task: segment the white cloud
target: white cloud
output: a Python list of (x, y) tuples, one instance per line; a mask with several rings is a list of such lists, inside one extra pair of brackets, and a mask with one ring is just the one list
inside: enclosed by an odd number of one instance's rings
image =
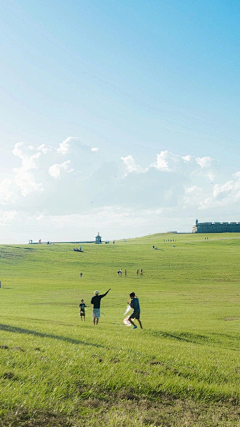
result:
[(18, 169), (14, 169), (15, 174), (15, 181), (16, 185), (20, 188), (21, 192), (21, 193), (24, 197), (33, 192), (38, 191), (43, 191), (43, 188), (42, 183), (38, 183), (34, 181), (34, 175), (28, 170), (23, 167), (22, 167)]
[[(34, 169), (38, 168), (37, 167), (35, 160), (39, 158), (41, 155), (41, 153), (39, 153), (32, 155), (29, 156), (29, 155), (28, 151), (29, 147), (26, 147), (23, 142), (19, 142), (21, 143), (16, 143), (13, 151), (12, 151), (15, 156), (19, 157), (22, 161), (22, 168), (26, 170)], [(32, 151), (32, 148), (29, 149)]]
[(52, 151), (52, 148), (50, 148), (45, 146), (47, 145), (43, 144), (41, 145), (36, 149), (39, 151), (41, 151), (45, 154)]
[(236, 185), (237, 184), (232, 181), (229, 181), (222, 185), (218, 184), (214, 185), (213, 192), (213, 197), (216, 198), (221, 194), (227, 194), (231, 191), (233, 190)]
[(49, 173), (52, 177), (56, 179), (61, 177), (60, 176), (62, 171), (72, 172), (74, 171), (73, 169), (69, 170), (68, 168), (70, 163), (70, 160), (66, 161), (61, 164), (53, 164), (53, 165), (49, 167)]
[(195, 207), (197, 210), (202, 199), (202, 193), (203, 189), (195, 185), (193, 185), (193, 186), (185, 188), (185, 191), (181, 201), (183, 209), (186, 209), (194, 207)]
[(197, 165), (198, 163), (201, 167), (202, 168), (210, 167), (213, 161), (214, 160), (210, 157), (206, 156), (206, 157), (199, 158), (201, 157), (196, 158)]
[(182, 156), (182, 159), (187, 162), (191, 161), (192, 160), (192, 156), (190, 155), (186, 155), (188, 156)]
[(44, 213), (40, 213), (40, 214), (36, 216), (36, 220), (39, 221), (41, 221), (45, 219), (46, 217)]
[(156, 162), (151, 164), (151, 167), (153, 167), (157, 169), (162, 171), (166, 171), (169, 172), (170, 170), (169, 166), (168, 161), (169, 152), (167, 151), (161, 151), (161, 153), (159, 154), (157, 154), (157, 160)]
[(140, 166), (136, 164), (134, 159), (133, 159), (132, 155), (129, 155), (125, 157), (121, 157), (121, 161), (122, 159), (126, 167), (125, 175), (123, 176), (126, 176), (130, 173), (135, 172), (140, 173), (144, 173), (148, 170), (146, 169), (148, 168), (144, 169)]
[(234, 179), (226, 182), (222, 184), (216, 184), (213, 186), (213, 190), (211, 195), (205, 199), (200, 203), (200, 209), (209, 209), (209, 208), (213, 209), (227, 206), (232, 211), (235, 204), (238, 209), (238, 204), (240, 200), (240, 176), (239, 172), (232, 175)]
[[(23, 142), (21, 142), (16, 144), (13, 151), (12, 151), (15, 156), (19, 157), (22, 161), (22, 166), (19, 168), (14, 168), (13, 171), (15, 175), (14, 181), (17, 187), (20, 187), (21, 193), (25, 198), (29, 194), (35, 191), (42, 191), (43, 189), (42, 183), (35, 182), (34, 177), (32, 170), (39, 169), (35, 161), (40, 158), (41, 154), (40, 152), (32, 155), (29, 155), (29, 147), (26, 147)], [(30, 149), (32, 152), (32, 147)]]
[(163, 151), (161, 151), (158, 155), (157, 153), (157, 158), (156, 162), (152, 163), (150, 166), (160, 171), (167, 172), (175, 172), (179, 170), (184, 170), (187, 164), (193, 163), (193, 156), (189, 155), (184, 156), (180, 156), (170, 152), (167, 150)]
[(0, 227), (3, 227), (10, 226), (14, 219), (15, 220), (17, 216), (17, 211), (13, 210), (11, 211), (0, 211)]
[[(189, 217), (197, 218), (199, 210), (204, 213), (206, 220), (235, 220), (229, 217), (229, 211), (238, 213), (240, 197), (240, 171), (230, 176), (222, 174), (222, 164), (208, 156), (198, 157), (189, 154), (181, 156), (166, 150), (162, 151), (143, 165), (138, 164), (133, 155), (120, 157), (108, 152), (99, 151), (98, 155), (93, 155), (98, 149), (82, 143), (75, 137), (68, 137), (56, 148), (46, 144), (33, 146), (22, 142), (15, 145), (13, 153), (18, 159), (20, 166), (9, 171), (0, 182), (0, 203), (2, 211), (11, 212), (8, 206), (12, 204), (22, 222), (28, 217), (33, 230), (48, 230), (47, 240), (52, 239), (50, 235), (58, 226), (60, 230), (82, 233), (82, 224), (86, 228), (96, 227), (96, 234), (100, 226), (106, 229), (129, 230), (130, 235), (138, 227), (140, 236), (149, 228), (152, 232), (170, 229), (183, 229), (178, 225), (178, 217), (184, 224)], [(13, 214), (6, 214), (1, 223), (11, 224), (13, 228), (19, 226)], [(69, 219), (73, 222), (73, 226), (69, 226)], [(62, 155), (66, 156), (63, 163)]]
[(215, 179), (215, 174), (213, 172), (209, 172), (205, 175), (208, 177), (209, 181), (213, 182)]
[(4, 179), (0, 184), (0, 203), (3, 205), (7, 204), (14, 203), (19, 199), (21, 195), (25, 197), (32, 192), (37, 191), (42, 191), (42, 184), (35, 181), (33, 170), (38, 168), (36, 161), (38, 160), (41, 155), (41, 153), (32, 154), (33, 149), (32, 146), (25, 146), (23, 142), (16, 143), (12, 153), (16, 156), (21, 159), (21, 167), (12, 169), (13, 178)]
[(185, 194), (189, 194), (193, 193), (197, 191), (201, 191), (201, 188), (200, 188), (195, 185), (194, 186), (186, 188), (185, 189)]
[(3, 205), (7, 205), (13, 203), (15, 200), (14, 188), (13, 184), (13, 180), (6, 178), (0, 183), (0, 203)]
[(72, 140), (76, 140), (79, 138), (75, 137), (70, 137), (66, 138), (62, 143), (60, 143), (59, 148), (57, 148), (57, 152), (62, 155), (64, 155), (68, 153), (70, 145), (70, 143)]

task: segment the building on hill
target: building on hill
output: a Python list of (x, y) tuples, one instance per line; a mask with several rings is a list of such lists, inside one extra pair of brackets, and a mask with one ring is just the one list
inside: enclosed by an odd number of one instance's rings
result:
[(240, 232), (240, 222), (209, 222), (199, 223), (197, 219), (195, 224), (192, 229), (192, 233), (217, 233), (236, 232)]
[(102, 239), (100, 235), (99, 236), (99, 231), (98, 234), (95, 238), (95, 244), (101, 244), (102, 243)]

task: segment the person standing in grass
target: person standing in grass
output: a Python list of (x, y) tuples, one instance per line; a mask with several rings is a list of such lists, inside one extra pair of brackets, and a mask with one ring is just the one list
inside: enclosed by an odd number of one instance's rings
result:
[(83, 299), (82, 298), (80, 305), (79, 303), (80, 311), (80, 316), (82, 321), (83, 319), (83, 317), (85, 322), (85, 307), (87, 307), (85, 304)]
[(134, 292), (133, 292), (129, 295), (131, 299), (130, 306), (133, 310), (132, 314), (128, 317), (128, 319), (133, 326), (132, 330), (133, 329), (136, 329), (137, 327), (133, 320), (134, 319), (138, 320), (141, 330), (142, 328), (142, 324), (140, 318), (140, 307), (139, 300), (136, 296)]
[(105, 294), (99, 295), (99, 291), (95, 291), (94, 294), (94, 295), (91, 300), (91, 304), (93, 304), (93, 315), (92, 313), (93, 320), (93, 324), (96, 325), (98, 324), (100, 316), (100, 307), (101, 299), (106, 296), (111, 289), (111, 287)]

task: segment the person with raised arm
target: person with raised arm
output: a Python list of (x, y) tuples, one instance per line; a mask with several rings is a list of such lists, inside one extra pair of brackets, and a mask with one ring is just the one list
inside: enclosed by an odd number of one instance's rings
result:
[(99, 291), (95, 291), (94, 294), (94, 295), (91, 300), (91, 304), (93, 304), (93, 311), (92, 315), (93, 319), (93, 324), (96, 325), (99, 323), (100, 313), (100, 307), (101, 299), (106, 296), (111, 289), (110, 287), (107, 292), (105, 294), (99, 295)]

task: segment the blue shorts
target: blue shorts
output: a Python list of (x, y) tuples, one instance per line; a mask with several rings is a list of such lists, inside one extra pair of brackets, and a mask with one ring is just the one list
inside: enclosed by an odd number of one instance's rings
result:
[(93, 309), (92, 317), (95, 318), (100, 318), (100, 308), (97, 308)]

